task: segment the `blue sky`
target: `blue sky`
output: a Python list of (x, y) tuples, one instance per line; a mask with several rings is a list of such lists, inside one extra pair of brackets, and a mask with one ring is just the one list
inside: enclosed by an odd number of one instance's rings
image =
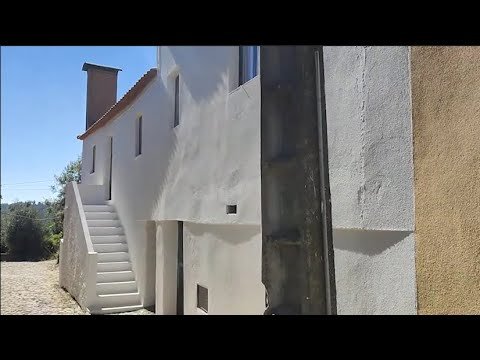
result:
[(65, 47), (38, 47), (1, 47), (1, 185), (2, 203), (9, 202), (31, 200), (42, 201), (53, 196), (49, 186), (53, 184), (54, 175), (59, 174), (67, 164), (81, 154), (81, 141), (75, 138), (85, 130), (86, 87), (86, 72), (81, 70), (84, 61), (121, 68), (118, 78), (117, 100), (149, 69), (156, 66), (156, 47), (115, 47), (101, 46), (81, 47), (77, 46)]

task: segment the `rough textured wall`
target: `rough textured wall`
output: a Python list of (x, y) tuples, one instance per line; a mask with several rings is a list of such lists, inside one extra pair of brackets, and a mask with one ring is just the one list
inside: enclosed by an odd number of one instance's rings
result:
[(326, 96), (332, 213), (338, 310), (339, 314), (416, 314), (415, 274), (413, 225), (414, 221), (413, 194), (413, 175), (409, 51), (408, 47), (326, 47), (324, 52), (325, 62)]
[(325, 64), (326, 98), (333, 223), (333, 228), (351, 228), (375, 230), (390, 230), (413, 231), (413, 179), (409, 52), (408, 47), (362, 47), (325, 47)]
[(414, 235), (410, 232), (347, 230), (334, 230), (333, 235), (334, 239), (337, 294), (337, 307), (339, 315), (360, 314), (416, 314), (416, 303)]
[(416, 259), (419, 314), (480, 314), (480, 47), (413, 47), (411, 56), (414, 141), (416, 231)]
[(64, 235), (60, 253), (59, 276), (60, 286), (66, 289), (77, 301), (84, 310), (89, 305), (87, 302), (87, 292), (88, 270), (87, 261), (88, 253), (85, 239), (81, 224), (80, 215), (77, 207), (75, 201), (72, 184), (70, 182), (66, 188), (66, 203), (65, 210)]

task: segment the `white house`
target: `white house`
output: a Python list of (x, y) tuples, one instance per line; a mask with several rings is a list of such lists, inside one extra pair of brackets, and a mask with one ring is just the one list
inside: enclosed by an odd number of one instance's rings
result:
[[(60, 257), (60, 282), (82, 305), (93, 313), (121, 312), (155, 305), (156, 314), (262, 314), (265, 309), (265, 289), (261, 281), (260, 89), (258, 48), (253, 46), (174, 47), (160, 46), (157, 68), (151, 69), (117, 102), (116, 83), (119, 69), (90, 64), (83, 65), (88, 74), (86, 131), (78, 137), (83, 143), (81, 184), (71, 183), (67, 188), (64, 236)], [(326, 47), (325, 52), (326, 93), (338, 314), (416, 314), (413, 184), (410, 66), (409, 47)]]

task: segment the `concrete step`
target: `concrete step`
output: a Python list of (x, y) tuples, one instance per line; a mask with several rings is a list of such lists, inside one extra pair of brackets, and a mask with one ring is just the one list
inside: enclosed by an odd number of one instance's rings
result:
[(120, 261), (118, 262), (98, 262), (97, 267), (97, 272), (111, 272), (124, 271), (128, 271), (132, 270), (131, 262), (127, 261)]
[(128, 245), (125, 243), (108, 243), (102, 244), (97, 243), (93, 244), (93, 246), (94, 250), (98, 253), (102, 253), (121, 252), (128, 252)]
[(110, 307), (105, 307), (95, 311), (90, 312), (93, 314), (110, 314), (128, 312), (139, 310), (144, 308), (143, 307), (142, 305), (128, 305), (130, 306)]
[(130, 293), (137, 292), (137, 286), (135, 281), (125, 281), (121, 282), (98, 283), (96, 283), (96, 291), (98, 295), (109, 294), (113, 294)]
[(128, 252), (114, 252), (112, 253), (98, 253), (97, 256), (97, 261), (98, 263), (119, 262), (129, 261), (129, 256)]
[(83, 205), (83, 208), (85, 212), (115, 212), (115, 208), (113, 206), (109, 205)]
[(126, 243), (126, 237), (123, 235), (101, 235), (99, 236), (91, 236), (91, 240), (93, 244), (98, 244), (117, 243)]
[(124, 231), (122, 227), (121, 226), (115, 227), (90, 227), (89, 225), (89, 231), (91, 236), (106, 235), (124, 235)]
[(102, 272), (98, 272), (97, 275), (97, 283), (123, 282), (129, 281), (133, 281), (136, 279), (132, 270), (127, 270), (129, 271), (118, 271)]
[(98, 301), (100, 308), (104, 308), (129, 306), (133, 306), (141, 304), (139, 292), (134, 292), (132, 293), (110, 294), (105, 294), (97, 295)]
[(87, 220), (87, 224), (89, 228), (92, 227), (119, 227), (122, 225), (121, 224), (119, 220), (107, 219), (102, 219), (98, 220), (97, 219), (93, 220)]
[(117, 220), (118, 218), (117, 213), (115, 212), (87, 212), (86, 210), (85, 214), (87, 221), (90, 220), (103, 220), (101, 219), (108, 220)]

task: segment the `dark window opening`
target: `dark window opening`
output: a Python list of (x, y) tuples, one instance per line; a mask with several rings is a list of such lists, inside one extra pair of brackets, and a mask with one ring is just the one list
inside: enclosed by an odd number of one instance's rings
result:
[(177, 74), (175, 78), (174, 93), (174, 127), (178, 126), (179, 124), (179, 78), (179, 74)]
[(236, 214), (237, 212), (237, 205), (227, 205), (226, 208), (226, 213), (229, 214)]
[(245, 83), (253, 78), (257, 75), (258, 69), (258, 46), (239, 46), (239, 86)]
[(96, 145), (94, 145), (92, 151), (92, 164), (91, 173), (94, 173), (95, 171), (95, 166), (96, 150)]
[(142, 154), (142, 116), (141, 116), (137, 119), (136, 130), (136, 151), (135, 155), (137, 156)]
[(197, 284), (197, 308), (198, 308), (208, 313), (208, 289), (202, 286)]

